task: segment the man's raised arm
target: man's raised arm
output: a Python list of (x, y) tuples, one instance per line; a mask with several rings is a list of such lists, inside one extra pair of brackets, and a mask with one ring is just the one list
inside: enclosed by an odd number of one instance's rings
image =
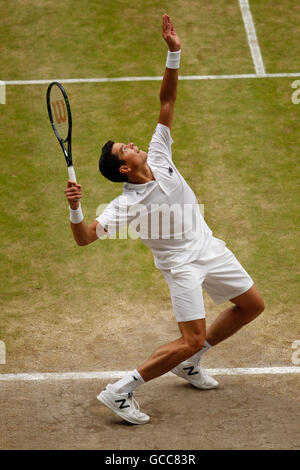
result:
[(160, 109), (159, 123), (166, 125), (171, 129), (173, 119), (175, 102), (177, 94), (178, 72), (181, 48), (179, 38), (174, 28), (173, 21), (169, 16), (165, 14), (162, 19), (162, 35), (167, 44), (169, 49), (165, 72), (161, 86), (160, 93), (161, 111)]

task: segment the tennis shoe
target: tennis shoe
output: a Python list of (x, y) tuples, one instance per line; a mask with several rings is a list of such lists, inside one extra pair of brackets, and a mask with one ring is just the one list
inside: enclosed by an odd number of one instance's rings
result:
[(194, 386), (199, 389), (212, 389), (218, 387), (218, 382), (212, 377), (204, 373), (202, 369), (199, 365), (195, 365), (194, 363), (186, 361), (187, 362), (183, 362), (170, 371), (176, 375), (183, 378), (188, 381)]
[(139, 405), (133, 396), (134, 392), (121, 394), (116, 394), (110, 390), (110, 383), (97, 397), (98, 400), (110, 409), (119, 416), (125, 420), (133, 424), (144, 424), (149, 423), (150, 417), (144, 413), (140, 411)]

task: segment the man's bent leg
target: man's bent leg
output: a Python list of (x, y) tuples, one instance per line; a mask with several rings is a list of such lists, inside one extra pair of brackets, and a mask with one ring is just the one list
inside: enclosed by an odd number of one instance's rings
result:
[(176, 340), (162, 346), (155, 350), (152, 354), (137, 370), (146, 382), (162, 375), (174, 368), (176, 366), (190, 357), (202, 348), (204, 344), (206, 332), (206, 324), (205, 319), (200, 319), (178, 323), (182, 336)]
[(209, 344), (213, 346), (231, 336), (247, 324), (256, 318), (265, 308), (263, 300), (260, 294), (254, 285), (250, 289), (241, 295), (229, 300), (236, 305), (221, 312), (217, 318), (209, 328), (207, 332), (206, 340), (207, 340)]

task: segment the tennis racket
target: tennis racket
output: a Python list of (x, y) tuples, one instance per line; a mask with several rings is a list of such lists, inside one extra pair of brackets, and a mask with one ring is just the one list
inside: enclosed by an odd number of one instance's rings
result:
[(73, 181), (77, 183), (76, 176), (72, 161), (71, 139), (72, 133), (72, 119), (70, 105), (66, 91), (60, 83), (55, 81), (50, 84), (47, 90), (47, 107), (51, 125), (64, 154), (68, 169), (69, 180)]

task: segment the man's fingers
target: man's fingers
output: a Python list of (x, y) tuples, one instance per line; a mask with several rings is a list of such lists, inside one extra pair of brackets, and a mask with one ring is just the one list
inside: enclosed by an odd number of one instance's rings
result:
[(167, 15), (166, 22), (166, 31), (169, 32), (170, 30), (170, 19)]
[(172, 20), (170, 17), (170, 27), (171, 31), (174, 31), (174, 25)]
[(76, 198), (82, 198), (82, 194), (73, 193), (71, 194), (66, 195), (66, 196), (68, 200)]
[(81, 199), (82, 197), (82, 193), (69, 193), (71, 194), (66, 194), (67, 199), (76, 198), (80, 197)]
[(82, 186), (74, 181), (69, 180), (67, 184), (67, 188), (64, 190), (66, 197), (70, 204), (76, 203), (77, 202), (83, 197), (81, 187), (82, 189)]
[(65, 193), (81, 192), (81, 188), (74, 187), (70, 187), (66, 189), (65, 188)]
[(66, 189), (75, 190), (81, 190), (82, 186), (78, 184), (74, 184), (74, 185)]
[(74, 182), (68, 181), (67, 188), (65, 191), (73, 188), (76, 190), (76, 189), (80, 189), (80, 191), (82, 187), (81, 185)]
[(166, 14), (164, 14), (163, 17), (163, 32), (165, 33), (169, 31), (170, 27), (169, 20), (169, 16)]
[(69, 201), (77, 201), (75, 200), (80, 199), (84, 196), (82, 196), (81, 185), (75, 185), (79, 187), (71, 186), (73, 187), (68, 187), (65, 191), (66, 196)]
[(76, 183), (75, 181), (68, 180), (67, 186), (70, 187), (74, 186), (79, 187), (81, 187), (81, 185)]
[(163, 15), (162, 22), (162, 30), (163, 36), (166, 30), (166, 19), (165, 15)]

